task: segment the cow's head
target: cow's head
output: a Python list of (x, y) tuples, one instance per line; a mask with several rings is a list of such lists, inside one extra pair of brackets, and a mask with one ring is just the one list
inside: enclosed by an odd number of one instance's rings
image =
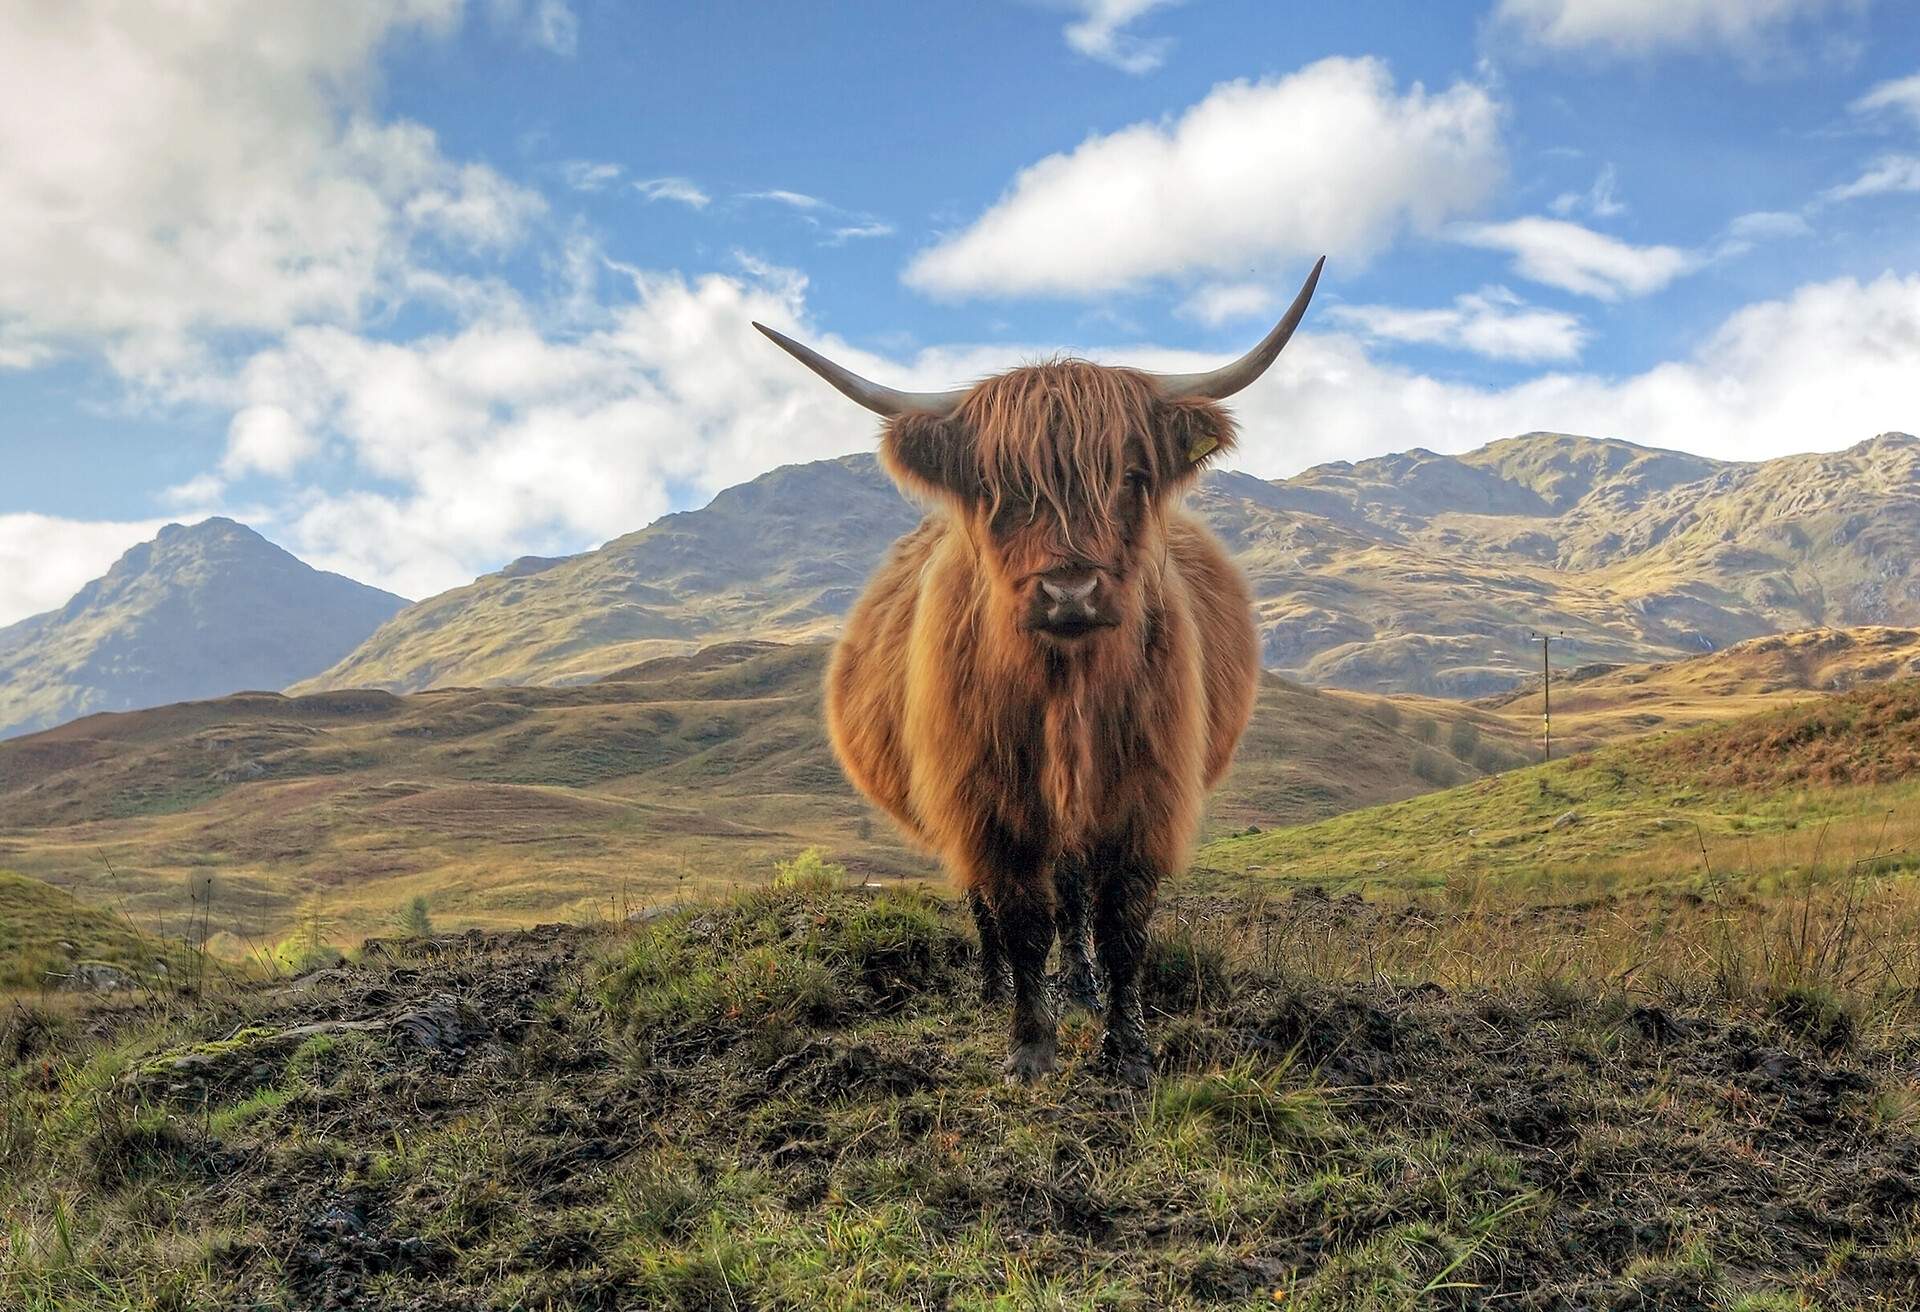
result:
[(874, 384), (770, 328), (757, 328), (849, 397), (889, 419), (880, 452), (892, 475), (907, 489), (938, 496), (953, 504), (976, 547), (997, 595), (1011, 608), (1018, 625), (1050, 643), (1073, 645), (1140, 614), (1141, 567), (1162, 558), (1165, 511), (1174, 493), (1234, 443), (1234, 425), (1219, 402), (1255, 381), (1280, 353), (1304, 314), (1322, 268), (1318, 262), (1281, 323), (1248, 355), (1215, 371), (1167, 376), (1070, 359), (1018, 368), (957, 391), (909, 394)]

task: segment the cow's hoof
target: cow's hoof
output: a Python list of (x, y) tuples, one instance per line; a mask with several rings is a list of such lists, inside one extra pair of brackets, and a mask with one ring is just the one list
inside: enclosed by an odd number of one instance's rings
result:
[(1144, 1046), (1120, 1047), (1107, 1042), (1102, 1047), (1098, 1061), (1098, 1070), (1113, 1082), (1129, 1088), (1144, 1089), (1150, 1085), (1152, 1077), (1152, 1051)]
[(1005, 1078), (1008, 1084), (1032, 1084), (1042, 1077), (1054, 1073), (1058, 1068), (1057, 1045), (1051, 1041), (1022, 1044), (1014, 1048), (1004, 1064)]

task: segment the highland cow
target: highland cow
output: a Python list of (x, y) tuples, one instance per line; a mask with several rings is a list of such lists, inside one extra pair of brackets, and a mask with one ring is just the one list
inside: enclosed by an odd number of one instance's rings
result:
[(917, 840), (940, 855), (967, 894), (980, 928), (985, 989), (992, 998), (1009, 974), (1014, 1006), (1007, 1077), (1028, 1082), (1056, 1068), (1055, 1014), (1044, 971), (1057, 932), (1063, 943), (1063, 991), (1097, 1005), (1095, 956), (1106, 983), (1101, 1063), (1125, 1083), (1144, 1084), (1151, 1070), (1140, 974), (1159, 883), (1184, 864), (1209, 790), (1225, 771), (1254, 704), (1259, 654), (1248, 589), (1220, 543), (1176, 501), (1204, 464), (1234, 447), (1235, 425), (1219, 401), (1255, 381), (1277, 356), (1305, 312), (1321, 269), (1317, 264), (1286, 316), (1252, 353), (1214, 372), (1173, 376), (1065, 360), (1014, 369), (955, 393), (904, 393), (869, 382), (773, 330), (755, 326), (845, 394), (888, 419), (879, 444), (884, 465), (902, 488), (932, 506), (921, 526), (897, 543), (854, 610), (827, 675), (826, 706), (832, 745), (851, 780)]

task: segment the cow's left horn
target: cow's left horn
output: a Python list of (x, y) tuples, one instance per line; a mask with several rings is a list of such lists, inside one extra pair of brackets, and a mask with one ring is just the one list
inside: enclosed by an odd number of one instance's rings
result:
[(935, 393), (905, 392), (875, 383), (830, 360), (808, 347), (758, 322), (753, 322), (755, 328), (845, 395), (867, 409), (888, 418), (910, 412), (923, 412), (943, 416), (951, 414), (965, 396), (966, 389)]
[(1303, 317), (1310, 301), (1325, 262), (1324, 255), (1317, 262), (1286, 314), (1261, 343), (1238, 360), (1209, 372), (1188, 374), (1155, 374), (1164, 394), (1170, 398), (1201, 397), (1217, 400), (1231, 396), (1259, 379), (1285, 346)]

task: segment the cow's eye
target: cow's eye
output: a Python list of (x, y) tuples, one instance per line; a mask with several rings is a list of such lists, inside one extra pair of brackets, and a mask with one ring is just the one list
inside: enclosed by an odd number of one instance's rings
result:
[(1125, 476), (1127, 485), (1130, 491), (1143, 494), (1149, 489), (1150, 482), (1147, 473), (1140, 469), (1130, 469)]

